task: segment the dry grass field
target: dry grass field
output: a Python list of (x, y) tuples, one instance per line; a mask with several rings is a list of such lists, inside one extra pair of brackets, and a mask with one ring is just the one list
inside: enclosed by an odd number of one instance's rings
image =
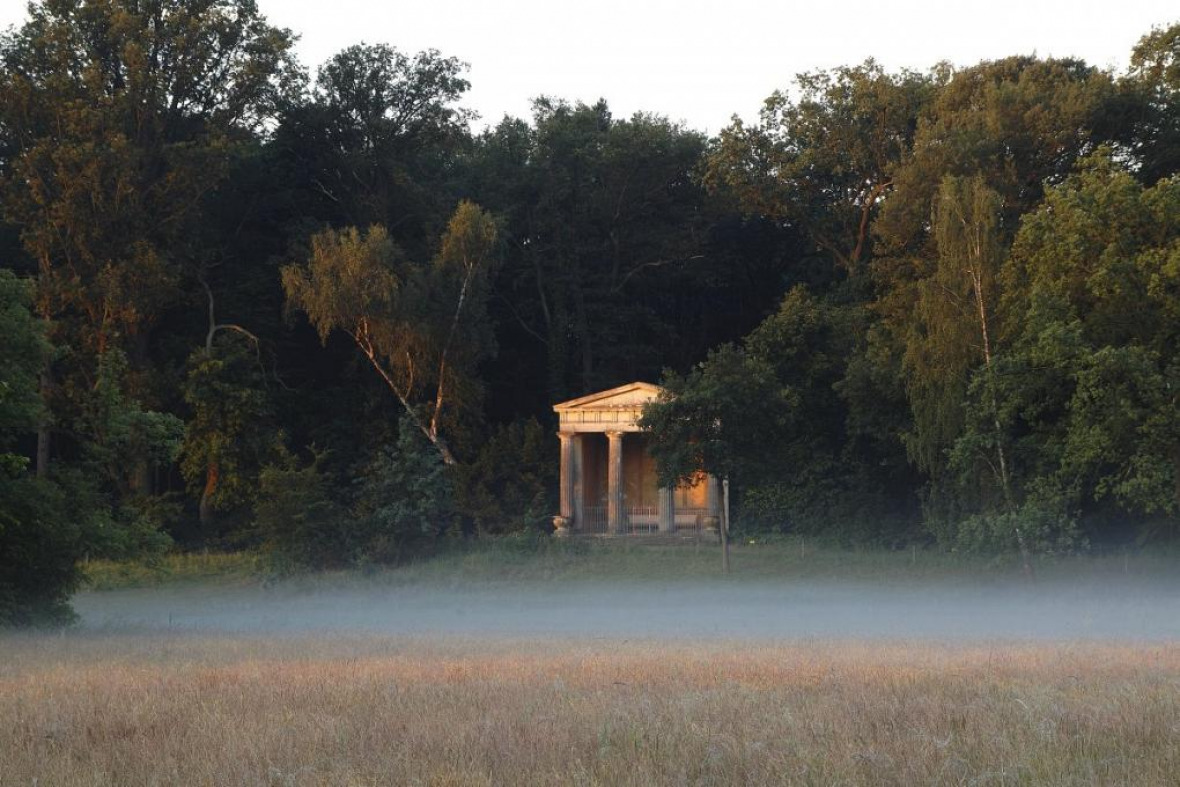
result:
[(0, 782), (4, 785), (763, 785), (1180, 785), (1180, 646), (1176, 644), (1092, 643), (939, 644), (932, 642), (833, 641), (765, 642), (551, 638), (523, 639), (308, 634), (277, 636), (122, 631), (0, 636)]

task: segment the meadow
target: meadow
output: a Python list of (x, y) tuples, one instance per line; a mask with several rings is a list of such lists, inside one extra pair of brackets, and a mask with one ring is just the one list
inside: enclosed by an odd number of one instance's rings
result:
[(950, 644), (902, 642), (822, 641), (767, 643), (344, 636), (266, 637), (122, 632), (115, 634), (24, 635), (0, 640), (0, 782), (6, 785), (676, 785), (682, 784), (915, 785), (1175, 785), (1180, 771), (1180, 648), (1173, 644)]
[(0, 785), (1106, 785), (1180, 784), (1180, 614), (1180, 582), (1169, 557), (1123, 554), (1040, 561), (1037, 586), (1023, 586), (1015, 561), (982, 561), (922, 552), (852, 552), (794, 542), (742, 544), (734, 553), (734, 574), (721, 576), (716, 549), (592, 544), (533, 546), (503, 542), (488, 548), (458, 549), (401, 569), (275, 578), (257, 557), (175, 557), (153, 567), (97, 566), (103, 579), (77, 598), (80, 625), (62, 632), (0, 634)]

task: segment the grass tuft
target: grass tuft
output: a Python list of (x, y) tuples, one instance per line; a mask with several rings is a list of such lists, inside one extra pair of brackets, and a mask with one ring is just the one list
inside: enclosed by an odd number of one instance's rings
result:
[(210, 582), (226, 583), (247, 581), (262, 575), (264, 562), (257, 554), (252, 552), (222, 553), (193, 552), (189, 553), (172, 553), (147, 561), (120, 561), (98, 560), (85, 561), (82, 566), (87, 587), (96, 590), (105, 590), (135, 587), (149, 587), (177, 583)]
[[(1020, 561), (1016, 555), (980, 556), (917, 548), (892, 550), (847, 548), (795, 537), (741, 539), (732, 546), (732, 574), (723, 574), (718, 545), (701, 541), (653, 544), (631, 539), (562, 539), (524, 535), (442, 542), (432, 554), (395, 567), (370, 566), (344, 571), (309, 573), (276, 572), (265, 556), (258, 553), (173, 553), (151, 563), (91, 561), (83, 565), (90, 589), (99, 590), (195, 582), (291, 584), (332, 587), (360, 582), (394, 585), (440, 585), (448, 587), (502, 583), (624, 579), (657, 582), (716, 579), (739, 582), (750, 580), (829, 580), (910, 584), (945, 580), (980, 585), (1023, 582)], [(1037, 557), (1034, 564), (1040, 579), (1096, 579), (1109, 582), (1167, 580), (1180, 568), (1180, 555), (1165, 551), (1119, 552)]]

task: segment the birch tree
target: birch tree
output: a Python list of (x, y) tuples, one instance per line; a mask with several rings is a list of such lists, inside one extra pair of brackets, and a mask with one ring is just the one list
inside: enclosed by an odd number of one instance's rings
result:
[[(928, 347), (936, 357), (951, 358), (943, 371), (960, 377), (949, 389), (965, 393), (967, 379), (975, 369), (981, 369), (984, 405), (992, 431), (990, 445), (977, 454), (1000, 488), (1004, 513), (1013, 516), (1017, 509), (996, 390), (993, 313), (998, 299), (997, 279), (1006, 251), (1001, 230), (1002, 197), (988, 186), (981, 175), (969, 177), (947, 177), (942, 181), (934, 204), (932, 225), (939, 256), (934, 275), (921, 287), (920, 316), (925, 324)], [(961, 414), (964, 399), (935, 401), (928, 377), (913, 384), (923, 392), (916, 400), (915, 421), (919, 426), (924, 422), (919, 407), (935, 410), (949, 407)], [(1013, 529), (1027, 575), (1032, 573), (1028, 547), (1018, 518), (1013, 517)]]
[(348, 335), (400, 403), (407, 417), (427, 438), (448, 466), (458, 463), (444, 435), (446, 421), (478, 398), (480, 392), (475, 366), (495, 350), (486, 315), (489, 276), (495, 264), (496, 227), (492, 217), (472, 202), (462, 201), (452, 217), (431, 264), (418, 264), (407, 260), (380, 225), (363, 232), (355, 228), (324, 231), (313, 237), (310, 257), (306, 264), (286, 266), (281, 273), (289, 308), (304, 312), (324, 342), (338, 329)]

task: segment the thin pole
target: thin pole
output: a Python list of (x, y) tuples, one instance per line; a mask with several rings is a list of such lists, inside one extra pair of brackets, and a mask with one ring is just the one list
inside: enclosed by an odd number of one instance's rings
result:
[(729, 530), (729, 483), (728, 478), (722, 479), (723, 499), (723, 504), (721, 528), (722, 558), (723, 569), (724, 573), (730, 573), (730, 562), (728, 532)]

